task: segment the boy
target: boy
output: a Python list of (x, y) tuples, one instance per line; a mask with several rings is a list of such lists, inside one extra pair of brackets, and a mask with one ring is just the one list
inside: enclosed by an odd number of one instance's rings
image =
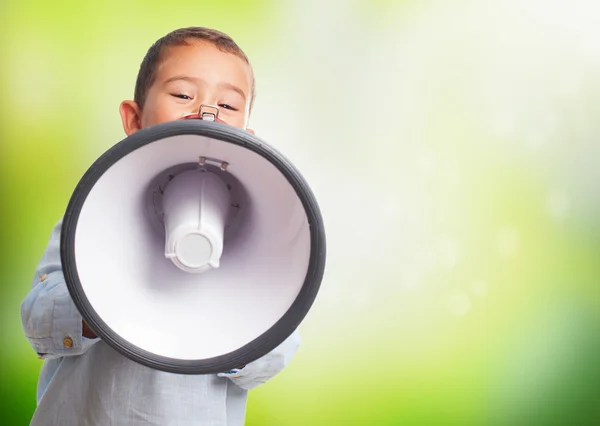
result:
[[(54, 228), (47, 248), (38, 266), (31, 290), (21, 306), (22, 321), (27, 338), (44, 363), (39, 379), (37, 395), (38, 406), (31, 422), (31, 426), (182, 426), (193, 425), (236, 426), (244, 424), (247, 396), (247, 391), (275, 376), (286, 366), (299, 346), (300, 340), (297, 331), (270, 353), (235, 372), (212, 375), (178, 375), (151, 369), (134, 362), (118, 353), (98, 338), (82, 319), (71, 299), (65, 284), (60, 262), (60, 237), (62, 218)], [(247, 57), (231, 38), (219, 31), (194, 27), (173, 31), (156, 42), (148, 51), (141, 65), (136, 83), (134, 100), (121, 102), (120, 113), (125, 134), (129, 135), (143, 128), (164, 122), (182, 119), (186, 115), (198, 112), (201, 104), (218, 106), (220, 121), (246, 130), (255, 92), (253, 72)]]

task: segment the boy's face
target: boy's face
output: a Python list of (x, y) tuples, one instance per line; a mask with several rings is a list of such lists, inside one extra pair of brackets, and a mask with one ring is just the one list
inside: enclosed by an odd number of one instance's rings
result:
[(249, 65), (236, 55), (221, 51), (211, 43), (199, 40), (190, 40), (188, 45), (168, 47), (163, 53), (153, 84), (148, 90), (144, 107), (140, 109), (134, 101), (124, 101), (120, 108), (125, 133), (129, 135), (142, 128), (162, 123), (181, 119), (185, 114), (197, 113), (201, 104), (219, 106), (219, 120), (233, 126), (246, 129), (248, 119), (252, 84), (251, 71)]

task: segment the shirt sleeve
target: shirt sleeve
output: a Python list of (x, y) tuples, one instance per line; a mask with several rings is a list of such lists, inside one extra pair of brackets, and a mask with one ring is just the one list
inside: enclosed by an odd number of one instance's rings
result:
[(31, 289), (21, 304), (21, 319), (25, 334), (30, 343), (40, 358), (48, 359), (79, 355), (84, 353), (100, 338), (88, 339), (82, 335), (82, 317), (71, 298), (64, 279), (60, 256), (60, 235), (63, 218), (53, 228), (48, 245), (36, 269)]
[(266, 382), (274, 377), (284, 369), (289, 363), (301, 344), (301, 339), (298, 330), (295, 330), (288, 338), (277, 347), (269, 353), (255, 361), (248, 364), (242, 368), (219, 374), (220, 377), (226, 377), (243, 389), (250, 390)]

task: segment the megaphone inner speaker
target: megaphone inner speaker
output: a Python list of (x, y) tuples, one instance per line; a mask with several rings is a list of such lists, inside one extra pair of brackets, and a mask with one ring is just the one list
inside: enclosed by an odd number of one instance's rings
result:
[(317, 203), (301, 175), (283, 156), (250, 134), (222, 124), (195, 120), (163, 124), (139, 131), (107, 151), (86, 173), (75, 190), (63, 221), (61, 252), (66, 281), (77, 307), (93, 329), (118, 351), (143, 364), (166, 371), (185, 373), (212, 373), (239, 366), (266, 354), (293, 332), (308, 311), (317, 293), (324, 270), (325, 246), (323, 225)]

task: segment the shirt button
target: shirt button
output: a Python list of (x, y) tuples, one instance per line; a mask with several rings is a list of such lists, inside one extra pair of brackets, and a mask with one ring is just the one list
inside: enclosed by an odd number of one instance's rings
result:
[(43, 274), (40, 278), (40, 281), (44, 281), (47, 277), (47, 274)]
[(63, 340), (64, 347), (68, 349), (72, 347), (73, 343), (72, 339), (68, 337)]

